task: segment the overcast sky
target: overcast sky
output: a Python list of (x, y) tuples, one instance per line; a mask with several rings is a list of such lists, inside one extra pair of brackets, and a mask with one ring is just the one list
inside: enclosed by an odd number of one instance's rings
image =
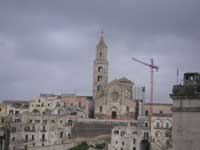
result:
[[(137, 85), (145, 85), (149, 90), (150, 76), (149, 68), (148, 68), (131, 60), (131, 56), (135, 57), (144, 61), (150, 62), (150, 58), (154, 58), (155, 63), (160, 67), (160, 71), (155, 73), (155, 102), (171, 102), (169, 95), (173, 86), (176, 82), (176, 71), (178, 66), (181, 81), (184, 72), (199, 72), (200, 68), (200, 0), (55, 0), (15, 0), (11, 1), (0, 0), (0, 99), (29, 99), (42, 93), (76, 93), (79, 95), (92, 95), (93, 67), (93, 62), (95, 58), (95, 49), (100, 37), (101, 30), (104, 30), (105, 40), (108, 47), (109, 57), (109, 81), (125, 76)], [(147, 89), (146, 98), (148, 102), (149, 91)]]

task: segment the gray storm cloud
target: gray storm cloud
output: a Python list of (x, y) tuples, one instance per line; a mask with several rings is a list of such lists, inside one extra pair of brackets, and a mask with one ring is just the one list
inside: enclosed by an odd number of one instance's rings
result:
[[(169, 94), (173, 85), (176, 80), (176, 69), (179, 67), (181, 77), (184, 72), (199, 71), (200, 41), (200, 8), (200, 0), (170, 0), (166, 1), (154, 0), (110, 0), (58, 1), (51, 0), (35, 1), (24, 0), (6, 1), (0, 0), (0, 7), (0, 99), (28, 99), (43, 92), (61, 93), (68, 92), (75, 92), (81, 95), (92, 95), (92, 86), (93, 62), (95, 55), (95, 48), (99, 38), (102, 29), (105, 33), (105, 38), (109, 51), (110, 70), (109, 71), (109, 79), (119, 78), (123, 76), (127, 77), (139, 85), (144, 85), (149, 89), (149, 82), (150, 78), (149, 69), (132, 61), (129, 57), (133, 56), (148, 62), (152, 56), (161, 69), (155, 75), (155, 100), (158, 102), (170, 102)], [(148, 102), (148, 90), (146, 98)]]

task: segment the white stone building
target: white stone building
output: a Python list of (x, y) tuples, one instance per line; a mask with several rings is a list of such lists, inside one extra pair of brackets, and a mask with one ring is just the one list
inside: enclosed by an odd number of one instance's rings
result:
[(149, 150), (150, 148), (149, 135), (150, 133), (149, 120), (144, 118), (141, 118), (137, 121), (131, 122), (130, 121), (129, 126), (117, 126), (112, 129), (111, 140), (110, 150)]
[(160, 114), (153, 114), (151, 118), (151, 135), (152, 139), (151, 141), (152, 149), (155, 150), (168, 150), (172, 148), (172, 120), (173, 122), (172, 114), (162, 114), (158, 113)]
[(50, 149), (48, 150), (55, 148), (56, 144), (58, 146), (64, 146), (71, 145), (69, 143), (71, 136), (71, 129), (73, 125), (73, 120), (76, 120), (70, 116), (54, 115), (48, 115), (32, 114), (29, 113), (21, 115), (21, 122), (11, 122), (10, 127), (11, 130), (10, 135), (10, 143), (9, 148), (10, 150), (31, 149), (37, 150), (46, 149)]

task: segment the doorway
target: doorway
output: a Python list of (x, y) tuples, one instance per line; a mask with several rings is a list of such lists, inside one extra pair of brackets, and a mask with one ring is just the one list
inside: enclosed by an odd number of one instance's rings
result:
[(117, 117), (117, 112), (116, 111), (112, 111), (112, 119), (116, 119)]
[(150, 150), (150, 144), (148, 140), (142, 140), (140, 144), (140, 150)]

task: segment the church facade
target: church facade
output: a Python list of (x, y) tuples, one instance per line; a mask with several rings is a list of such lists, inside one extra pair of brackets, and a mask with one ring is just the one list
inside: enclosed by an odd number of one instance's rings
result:
[(108, 57), (108, 49), (104, 41), (104, 39), (103, 34), (102, 34), (99, 42), (96, 47), (96, 58), (94, 62), (93, 83), (93, 97), (95, 105), (95, 117), (101, 119), (133, 119), (135, 118), (137, 113), (136, 111), (137, 101), (136, 101), (132, 99), (133, 95), (132, 89), (134, 84), (131, 81), (124, 77), (119, 79), (116, 79), (108, 83), (108, 70), (109, 66)]

